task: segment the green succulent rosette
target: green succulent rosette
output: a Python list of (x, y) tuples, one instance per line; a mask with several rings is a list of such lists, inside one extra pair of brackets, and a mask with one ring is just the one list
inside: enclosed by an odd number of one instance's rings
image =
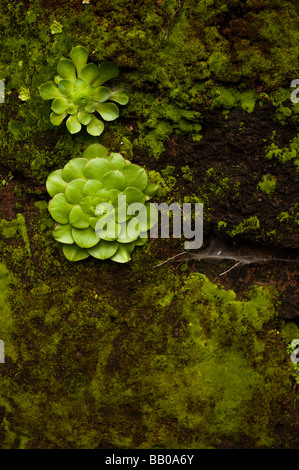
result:
[[(119, 71), (117, 65), (111, 62), (102, 62), (99, 68), (93, 63), (87, 63), (88, 56), (88, 52), (83, 46), (76, 46), (71, 50), (70, 55), (71, 59), (64, 58), (60, 59), (57, 68), (58, 74), (54, 79), (54, 83), (49, 81), (43, 84), (39, 87), (40, 96), (45, 100), (53, 100), (51, 107), (52, 111), (50, 118), (51, 123), (55, 126), (60, 125), (67, 116), (66, 125), (70, 133), (74, 134), (80, 132), (82, 125), (86, 126), (87, 132), (94, 136), (100, 136), (104, 129), (104, 125), (103, 121), (113, 121), (119, 117), (119, 109), (116, 103), (123, 105), (127, 104), (129, 99), (126, 91), (122, 90), (111, 90), (102, 85), (109, 80), (118, 77)], [(96, 113), (103, 120), (97, 118), (95, 114)]]
[(52, 198), (49, 203), (49, 211), (56, 223), (53, 233), (54, 238), (63, 245), (63, 252), (68, 261), (79, 261), (91, 256), (101, 260), (110, 259), (115, 262), (124, 263), (129, 261), (131, 253), (136, 246), (142, 246), (148, 239), (148, 231), (158, 222), (158, 213), (154, 205), (148, 202), (157, 192), (159, 188), (156, 184), (150, 183), (146, 172), (143, 168), (125, 159), (118, 153), (108, 152), (106, 148), (96, 143), (89, 146), (84, 152), (82, 158), (76, 158), (71, 160), (61, 169), (56, 170), (49, 175), (46, 184), (47, 191)]

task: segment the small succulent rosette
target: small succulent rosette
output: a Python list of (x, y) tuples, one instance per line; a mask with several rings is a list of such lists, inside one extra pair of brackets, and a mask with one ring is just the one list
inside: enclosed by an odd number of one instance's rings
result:
[(157, 192), (159, 188), (156, 184), (149, 183), (146, 171), (141, 167), (125, 159), (118, 153), (109, 153), (105, 147), (96, 143), (89, 146), (83, 153), (83, 157), (70, 160), (64, 167), (51, 173), (48, 178), (46, 184), (47, 190), (52, 198), (49, 203), (49, 211), (56, 223), (53, 235), (56, 241), (62, 243), (64, 256), (70, 261), (79, 261), (91, 256), (101, 260), (110, 259), (115, 262), (124, 263), (129, 261), (131, 253), (135, 247), (145, 244), (148, 238), (148, 231), (158, 222), (158, 212), (154, 204), (148, 202)]
[[(104, 124), (102, 120), (107, 121), (112, 121), (119, 117), (119, 108), (115, 103), (123, 105), (127, 104), (129, 99), (126, 90), (111, 90), (102, 85), (109, 80), (118, 77), (119, 71), (117, 65), (111, 62), (102, 62), (99, 68), (93, 63), (87, 63), (88, 56), (88, 52), (83, 46), (75, 46), (70, 53), (71, 60), (64, 58), (60, 59), (57, 68), (58, 74), (54, 79), (55, 84), (52, 82), (46, 82), (39, 87), (40, 96), (45, 100), (53, 100), (51, 107), (52, 111), (50, 118), (51, 123), (55, 126), (60, 125), (65, 118), (69, 115), (66, 121), (66, 125), (69, 132), (73, 134), (77, 133), (81, 130), (82, 125), (86, 126), (87, 132), (94, 136), (100, 136), (104, 129)], [(103, 119), (101, 120), (96, 117), (95, 112)]]

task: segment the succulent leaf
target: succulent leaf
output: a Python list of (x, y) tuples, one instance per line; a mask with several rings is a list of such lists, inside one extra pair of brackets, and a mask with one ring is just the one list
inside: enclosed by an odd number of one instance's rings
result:
[(46, 183), (46, 188), (50, 196), (52, 197), (56, 194), (64, 192), (65, 187), (67, 184), (65, 180), (63, 179), (62, 174), (62, 169), (58, 169), (51, 173), (48, 177)]
[(68, 182), (72, 181), (74, 179), (85, 179), (85, 177), (83, 173), (83, 169), (86, 163), (87, 163), (87, 159), (83, 158), (76, 158), (71, 160), (64, 166), (64, 167), (62, 171), (62, 176), (65, 181)]
[(84, 167), (84, 174), (87, 179), (96, 179), (94, 180), (102, 181), (103, 176), (112, 170), (113, 170), (113, 168), (112, 164), (105, 159), (101, 158), (94, 158), (96, 159), (89, 160)]
[(108, 88), (103, 86), (99, 86), (101, 87), (95, 88), (95, 92), (93, 98), (97, 101), (101, 102), (102, 103), (106, 101), (110, 98), (110, 92)]
[(117, 189), (121, 191), (121, 190), (125, 189), (126, 185), (126, 180), (123, 174), (118, 170), (112, 170), (107, 173), (103, 176), (102, 181), (106, 189), (110, 190), (113, 189)]
[(74, 63), (71, 60), (63, 58), (59, 61), (57, 68), (58, 73), (61, 78), (62, 76), (62, 79), (71, 80), (73, 80), (72, 81), (76, 79), (76, 72)]
[(95, 80), (94, 86), (100, 86), (107, 81), (118, 77), (119, 75), (119, 70), (116, 64), (111, 62), (104, 62), (100, 65), (99, 72), (99, 76), (96, 81)]
[(110, 95), (110, 99), (122, 105), (126, 105), (127, 104), (129, 100), (129, 96), (127, 92), (124, 90), (114, 90), (116, 91), (111, 91)]
[(100, 181), (91, 179), (87, 181), (86, 181), (82, 191), (84, 197), (85, 196), (96, 196), (97, 192), (101, 189), (103, 188), (103, 184)]
[(110, 153), (110, 154), (106, 159), (113, 165), (114, 169), (118, 169), (119, 170), (125, 166), (126, 162), (122, 155), (118, 153)]
[(39, 87), (39, 92), (42, 99), (47, 100), (54, 99), (61, 96), (61, 94), (58, 88), (51, 82), (46, 82)]
[(130, 187), (126, 187), (126, 188), (123, 192), (126, 196), (126, 200), (129, 205), (134, 203), (137, 202), (143, 204), (145, 203), (146, 199), (146, 197), (142, 191), (137, 188), (128, 186)]
[(91, 120), (87, 126), (87, 131), (90, 135), (97, 136), (101, 135), (104, 129), (104, 126), (103, 122), (98, 119), (93, 115), (92, 116)]
[(80, 248), (78, 245), (74, 244), (70, 245), (64, 244), (63, 247), (63, 252), (66, 258), (70, 261), (79, 261), (85, 259), (89, 257), (89, 253), (84, 249)]
[(54, 82), (58, 85), (59, 84), (61, 80), (62, 80), (64, 79), (60, 76), (58, 75), (54, 77)]
[(86, 84), (91, 85), (99, 76), (99, 70), (95, 64), (91, 63), (87, 64), (82, 68), (82, 69), (80, 73), (80, 78), (82, 78), (85, 80)]
[(84, 125), (88, 125), (90, 123), (92, 116), (89, 114), (85, 112), (78, 112), (77, 116), (80, 123)]
[(73, 90), (74, 86), (72, 81), (64, 79), (61, 79), (58, 84), (58, 88), (61, 93), (66, 96), (73, 92)]
[(84, 150), (83, 155), (83, 157), (89, 159), (100, 157), (104, 157), (108, 156), (108, 152), (106, 148), (102, 145), (98, 143), (93, 143), (95, 144), (91, 144)]
[(112, 260), (119, 263), (125, 263), (129, 261), (130, 261), (130, 255), (133, 249), (134, 249), (135, 244), (134, 242), (131, 244), (120, 244), (118, 245), (118, 249), (115, 254), (115, 255), (112, 256), (111, 259)]
[(148, 185), (144, 191), (143, 191), (145, 195), (149, 198), (154, 197), (157, 193), (159, 189), (159, 186), (156, 184), (151, 183), (151, 184)]
[(117, 106), (113, 103), (99, 103), (96, 107), (96, 109), (104, 120), (108, 121), (112, 121), (118, 118), (119, 116), (119, 110)]
[(77, 113), (77, 108), (75, 104), (71, 103), (70, 103), (67, 108), (67, 112), (72, 115)]
[(54, 112), (52, 112), (50, 116), (50, 122), (55, 126), (56, 126), (60, 125), (63, 120), (67, 115), (67, 113), (65, 112), (61, 114), (58, 114)]
[(79, 229), (83, 229), (88, 228), (90, 224), (89, 221), (89, 215), (87, 214), (82, 210), (80, 206), (76, 205), (72, 209), (69, 215), (69, 221), (72, 227), (74, 227)]
[(111, 258), (116, 252), (118, 248), (118, 243), (116, 242), (108, 242), (104, 240), (100, 240), (100, 242), (95, 246), (89, 249), (88, 248), (88, 253), (95, 258), (103, 260)]
[(76, 204), (80, 202), (83, 197), (83, 189), (85, 185), (86, 181), (85, 179), (74, 179), (67, 184), (65, 188), (65, 195), (69, 203), (74, 204)]
[(99, 238), (96, 233), (95, 230), (90, 227), (87, 228), (83, 229), (81, 229), (73, 228), (72, 233), (72, 235), (76, 244), (81, 248), (90, 248), (94, 246), (98, 243), (99, 243)]
[[(46, 184), (47, 190), (52, 198), (49, 204), (49, 211), (57, 224), (53, 232), (54, 239), (63, 245), (63, 253), (69, 261), (79, 261), (91, 256), (98, 259), (110, 259), (115, 262), (124, 263), (130, 260), (130, 255), (135, 246), (142, 246), (147, 240), (147, 232), (158, 220), (157, 210), (146, 201), (157, 189), (156, 185), (148, 184), (145, 170), (124, 159), (119, 153), (109, 153), (106, 148), (98, 144), (91, 144), (83, 153), (90, 158), (76, 158), (69, 161), (62, 170), (56, 170), (49, 175)], [(139, 176), (139, 186), (146, 188), (140, 190), (137, 181)], [(133, 180), (134, 186), (127, 182)], [(93, 158), (94, 155), (103, 155)]]
[(78, 133), (81, 129), (81, 124), (78, 119), (76, 115), (70, 115), (66, 122), (67, 127), (70, 133), (75, 134), (73, 133)]
[(84, 79), (80, 77), (78, 77), (74, 82), (74, 87), (76, 91), (84, 89), (87, 85)]
[[(71, 50), (70, 55), (71, 59), (61, 58), (57, 66), (58, 75), (54, 76), (54, 82), (59, 86), (57, 87), (51, 82), (46, 82), (39, 87), (39, 92), (41, 97), (46, 100), (53, 99), (52, 108), (53, 113), (50, 116), (50, 121), (53, 125), (57, 126), (61, 124), (65, 117), (69, 114), (70, 116), (66, 121), (67, 128), (72, 135), (81, 131), (82, 125), (86, 126), (88, 133), (93, 136), (97, 136), (101, 135), (104, 129), (104, 124), (102, 120), (107, 121), (112, 121), (119, 117), (119, 110), (116, 104), (112, 102), (106, 102), (110, 99), (123, 105), (128, 102), (128, 93), (122, 90), (115, 90), (111, 93), (107, 87), (102, 86), (105, 81), (118, 77), (119, 71), (117, 65), (111, 62), (105, 62), (101, 64), (100, 69), (93, 63), (87, 63), (88, 56), (88, 52), (83, 46), (76, 46)], [(97, 111), (103, 120), (98, 119), (94, 114)]]
[(145, 232), (139, 234), (141, 235), (137, 238), (137, 239), (135, 243), (135, 246), (143, 246), (148, 240), (148, 238), (147, 233), (143, 233)]
[(131, 218), (129, 222), (121, 224), (121, 231), (119, 236), (117, 240), (120, 243), (129, 243), (134, 241), (139, 237), (140, 231), (140, 227), (139, 222), (137, 218)]
[(130, 186), (135, 187), (141, 190), (143, 190), (147, 187), (148, 181), (147, 175), (145, 170), (139, 166), (134, 164), (129, 164), (125, 166), (121, 170), (127, 181), (127, 186)]
[(56, 241), (67, 244), (73, 244), (74, 242), (72, 235), (72, 229), (73, 229), (72, 225), (69, 223), (67, 224), (58, 224), (55, 228), (53, 232), (53, 236)]
[(56, 114), (63, 114), (66, 110), (68, 106), (68, 102), (65, 98), (61, 97), (58, 97), (57, 99), (56, 97), (52, 103), (51, 108)]
[(80, 46), (76, 46), (71, 50), (70, 55), (70, 56), (72, 60), (75, 65), (77, 72), (78, 75), (80, 75), (82, 68), (86, 65), (88, 58), (89, 53), (88, 52), (84, 47)]
[(101, 217), (97, 223), (95, 227), (95, 230), (96, 236), (100, 239), (107, 241), (114, 241), (120, 236), (121, 230), (121, 225), (117, 223), (111, 218), (107, 218), (103, 220)]
[(51, 200), (49, 204), (49, 211), (54, 220), (60, 224), (67, 224), (69, 221), (69, 216), (70, 212), (73, 207), (73, 205), (68, 203), (67, 199), (63, 193), (57, 193)]

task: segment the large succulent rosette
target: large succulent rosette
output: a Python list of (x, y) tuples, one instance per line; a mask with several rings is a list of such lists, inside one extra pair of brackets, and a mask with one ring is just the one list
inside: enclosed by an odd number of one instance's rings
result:
[(99, 144), (91, 144), (84, 152), (82, 158), (75, 158), (69, 161), (62, 169), (56, 170), (49, 175), (46, 184), (47, 190), (52, 198), (49, 203), (49, 211), (56, 223), (53, 233), (54, 238), (63, 245), (63, 252), (66, 258), (71, 261), (79, 261), (91, 256), (100, 260), (109, 259), (120, 263), (124, 263), (130, 260), (130, 255), (135, 247), (143, 245), (148, 239), (148, 231), (157, 223), (158, 214), (154, 205), (148, 202), (158, 191), (158, 186), (149, 182), (146, 171), (141, 167), (125, 159), (118, 153), (109, 153), (106, 148)]
[[(128, 95), (126, 91), (122, 90), (111, 90), (102, 85), (107, 81), (117, 77), (120, 74), (117, 65), (111, 62), (103, 62), (99, 68), (93, 63), (87, 63), (88, 56), (88, 52), (83, 46), (75, 46), (70, 53), (71, 60), (64, 58), (60, 59), (57, 68), (58, 74), (54, 79), (55, 84), (52, 82), (46, 82), (39, 87), (40, 96), (45, 100), (53, 100), (51, 107), (52, 111), (50, 118), (51, 123), (56, 126), (60, 125), (65, 118), (69, 115), (66, 121), (66, 125), (70, 133), (78, 133), (85, 124), (88, 133), (94, 136), (98, 136), (104, 131), (104, 122), (94, 115), (96, 113), (105, 121), (112, 121), (119, 117), (119, 110), (115, 102), (124, 105), (128, 103)], [(114, 102), (106, 102), (109, 100)]]

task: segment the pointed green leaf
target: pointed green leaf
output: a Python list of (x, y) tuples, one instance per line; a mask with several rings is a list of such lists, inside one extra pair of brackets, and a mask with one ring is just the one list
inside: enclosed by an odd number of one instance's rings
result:
[(121, 171), (122, 173), (125, 177), (127, 182), (127, 186), (132, 186), (137, 188), (141, 190), (144, 190), (147, 186), (148, 181), (147, 176), (147, 174), (145, 170), (139, 166), (134, 164), (127, 164), (127, 165), (123, 167)]
[(86, 250), (79, 247), (75, 244), (71, 244), (73, 245), (63, 245), (63, 252), (65, 256), (68, 260), (73, 262), (78, 261), (85, 259), (89, 257), (89, 253)]
[(135, 243), (136, 246), (142, 246), (148, 241), (148, 237), (146, 233), (142, 232), (144, 233), (140, 233), (140, 235), (137, 239)]
[(116, 90), (111, 92), (110, 97), (111, 100), (116, 102), (122, 105), (126, 105), (127, 104), (129, 100), (129, 96), (127, 92), (124, 90)]
[(58, 97), (61, 97), (61, 94), (57, 87), (51, 82), (46, 82), (39, 87), (39, 92), (42, 99), (47, 100), (54, 99)]
[(103, 260), (108, 259), (115, 254), (118, 248), (118, 243), (116, 242), (108, 242), (104, 240), (100, 240), (100, 241), (96, 246), (89, 249), (88, 248), (88, 253), (95, 258)]
[(117, 189), (121, 191), (126, 187), (126, 180), (122, 173), (118, 170), (112, 170), (107, 173), (103, 176), (102, 181), (106, 189), (110, 190), (113, 189)]
[(84, 179), (74, 179), (67, 184), (65, 188), (65, 195), (69, 203), (75, 204), (79, 203), (83, 197), (83, 195), (82, 191), (84, 186), (85, 186), (86, 180)]
[(80, 78), (83, 78), (85, 81), (87, 85), (91, 85), (99, 76), (99, 70), (97, 66), (93, 63), (89, 63), (83, 67), (80, 73)]
[(52, 197), (56, 194), (65, 192), (64, 191), (65, 187), (67, 183), (63, 180), (62, 173), (62, 169), (58, 169), (60, 170), (56, 170), (49, 175), (46, 182), (46, 188), (50, 196)]
[(83, 173), (83, 169), (86, 164), (88, 160), (84, 158), (76, 158), (71, 160), (63, 167), (62, 174), (63, 179), (67, 182), (69, 182), (74, 179), (85, 179), (85, 177)]
[(122, 155), (118, 153), (110, 153), (109, 157), (107, 157), (107, 160), (113, 165), (113, 169), (118, 170), (119, 170), (125, 166), (126, 162)]
[(119, 74), (119, 70), (116, 64), (111, 62), (104, 62), (100, 64), (99, 72), (99, 76), (95, 82), (94, 81), (94, 86), (98, 87), (107, 81), (114, 78), (117, 78)]
[(86, 65), (88, 58), (89, 53), (88, 52), (84, 47), (80, 46), (76, 46), (70, 51), (70, 56), (72, 60), (76, 67), (77, 73), (79, 76), (83, 67)]
[(135, 244), (133, 241), (132, 243), (124, 244), (119, 244), (118, 249), (115, 254), (110, 259), (113, 261), (120, 263), (125, 263), (129, 261), (130, 261), (130, 253), (133, 251)]
[(50, 200), (49, 205), (49, 211), (54, 220), (60, 224), (67, 224), (69, 221), (69, 214), (70, 212), (73, 207), (73, 205), (68, 203), (64, 194), (62, 193), (58, 193)]
[(67, 115), (67, 113), (65, 112), (61, 114), (57, 114), (54, 112), (53, 111), (50, 115), (50, 122), (55, 126), (59, 126), (63, 120)]
[(159, 189), (159, 186), (156, 184), (150, 183), (143, 192), (149, 198), (150, 198), (156, 195)]
[(68, 101), (64, 98), (60, 97), (62, 98), (57, 98), (52, 102), (51, 109), (57, 114), (63, 114), (66, 110), (68, 105)]
[(108, 172), (110, 172), (112, 168), (112, 165), (106, 159), (102, 158), (96, 158), (89, 160), (86, 164), (84, 168), (84, 174), (87, 179), (94, 179), (100, 181), (102, 181), (103, 176)]
[(100, 157), (107, 157), (108, 155), (108, 150), (102, 145), (98, 143), (93, 143), (86, 148), (83, 153), (83, 157), (89, 159)]
[(53, 236), (56, 241), (67, 244), (73, 244), (74, 242), (72, 235), (72, 226), (69, 222), (68, 224), (62, 224), (64, 225), (59, 224), (56, 226), (53, 232)]
[(104, 120), (107, 121), (112, 121), (118, 118), (119, 116), (119, 110), (117, 106), (113, 103), (101, 103), (96, 106), (96, 109)]
[(99, 239), (95, 232), (95, 230), (90, 227), (89, 227), (85, 229), (80, 229), (74, 228), (72, 232), (72, 235), (75, 241), (79, 247), (84, 248), (90, 248), (96, 245), (99, 241)]
[(57, 67), (58, 75), (64, 79), (74, 81), (76, 78), (76, 73), (75, 66), (72, 61), (68, 59), (62, 58), (59, 62)]
[(67, 119), (66, 124), (68, 129), (71, 134), (73, 134), (78, 133), (81, 129), (81, 124), (78, 120), (77, 116), (76, 115), (72, 115)]
[(84, 229), (89, 227), (89, 215), (84, 212), (81, 208), (80, 206), (76, 205), (71, 211), (69, 215), (69, 221), (72, 226), (79, 229)]
[(77, 116), (80, 123), (84, 125), (88, 125), (90, 123), (92, 116), (89, 114), (85, 112), (78, 112)]
[(97, 136), (101, 135), (104, 129), (104, 125), (103, 122), (98, 119), (94, 116), (93, 115), (90, 122), (87, 126), (87, 131), (90, 135)]

